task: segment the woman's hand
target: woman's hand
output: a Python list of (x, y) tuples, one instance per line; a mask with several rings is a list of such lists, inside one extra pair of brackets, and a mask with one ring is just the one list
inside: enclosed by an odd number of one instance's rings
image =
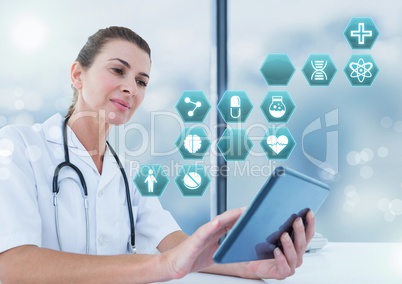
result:
[(217, 249), (219, 240), (234, 224), (239, 217), (243, 213), (244, 209), (233, 209), (215, 217), (212, 221), (202, 226), (191, 236), (186, 239), (180, 244), (162, 254), (163, 262), (168, 265), (168, 270), (170, 271), (172, 278), (180, 278), (191, 272), (199, 271), (213, 264), (212, 256)]
[(201, 227), (190, 237), (185, 240), (179, 245), (161, 255), (172, 278), (180, 278), (191, 272), (200, 271), (257, 279), (268, 278), (283, 279), (294, 274), (297, 267), (301, 265), (303, 261), (303, 257), (308, 243), (314, 234), (315, 224), (314, 214), (310, 211), (306, 216), (307, 224), (306, 229), (300, 217), (293, 222), (294, 236), (294, 242), (286, 233), (281, 236), (283, 251), (278, 248), (275, 251), (275, 259), (248, 262), (222, 265), (214, 264), (212, 257), (218, 247), (218, 241), (234, 224), (239, 217), (243, 213), (244, 209), (234, 209), (226, 212), (216, 217), (210, 222)]
[(274, 251), (275, 260), (268, 260), (254, 261), (246, 263), (239, 263), (243, 270), (241, 276), (248, 278), (265, 278), (284, 279), (294, 274), (296, 269), (302, 265), (303, 261), (303, 256), (306, 250), (308, 244), (314, 235), (315, 227), (315, 218), (313, 212), (309, 211), (306, 217), (307, 226), (305, 227), (301, 218), (300, 217), (295, 220), (293, 224), (294, 234), (293, 241), (286, 232), (281, 237), (281, 241), (283, 248), (282, 252), (278, 247)]

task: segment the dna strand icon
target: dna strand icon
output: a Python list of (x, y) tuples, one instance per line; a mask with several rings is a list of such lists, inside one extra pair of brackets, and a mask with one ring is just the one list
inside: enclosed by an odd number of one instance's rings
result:
[(315, 61), (311, 61), (311, 64), (314, 69), (314, 71), (311, 76), (311, 80), (319, 81), (323, 81), (328, 79), (327, 75), (324, 70), (325, 69), (327, 65), (327, 61), (321, 60), (313, 60)]

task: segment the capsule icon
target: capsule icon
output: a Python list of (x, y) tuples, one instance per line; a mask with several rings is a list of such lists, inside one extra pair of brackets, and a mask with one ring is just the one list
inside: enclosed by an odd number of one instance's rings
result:
[(230, 114), (232, 118), (239, 118), (241, 114), (241, 100), (239, 96), (232, 96), (230, 100)]

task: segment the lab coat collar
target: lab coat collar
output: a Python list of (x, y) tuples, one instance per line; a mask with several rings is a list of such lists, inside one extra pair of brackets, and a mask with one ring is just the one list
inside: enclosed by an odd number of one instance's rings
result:
[[(65, 119), (58, 113), (51, 117), (43, 123), (43, 131), (45, 136), (48, 141), (58, 144), (63, 145), (63, 124)], [(67, 126), (67, 135), (68, 147), (70, 151), (71, 151), (80, 157), (90, 157), (90, 155), (85, 148), (81, 143), (78, 138), (69, 126)]]
[[(61, 145), (63, 148), (63, 128), (64, 118), (58, 113), (51, 117), (42, 124), (42, 130), (47, 141)], [(82, 160), (88, 164), (92, 169), (98, 173), (98, 171), (89, 153), (81, 143), (71, 128), (67, 126), (67, 135), (69, 152), (70, 151), (75, 154)], [(108, 147), (107, 147), (104, 158), (102, 172), (102, 176), (101, 183), (106, 184), (119, 172), (119, 167), (115, 159), (110, 151)]]
[(63, 144), (62, 123), (63, 125), (64, 118), (58, 113), (56, 113), (45, 121), (42, 125), (42, 130), (47, 141), (59, 144)]

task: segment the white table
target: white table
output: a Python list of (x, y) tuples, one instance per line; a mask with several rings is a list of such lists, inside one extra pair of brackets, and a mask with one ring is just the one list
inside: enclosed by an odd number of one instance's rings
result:
[[(402, 284), (402, 243), (329, 243), (321, 250), (315, 253), (309, 253), (305, 255), (304, 262), (302, 266), (298, 268), (295, 275), (281, 281), (275, 280), (265, 280), (265, 283), (274, 284), (339, 284), (343, 283), (358, 284)], [(199, 273), (195, 273), (186, 276), (182, 279), (166, 282), (172, 284), (195, 284), (199, 283), (216, 284), (234, 284), (238, 283), (251, 284), (264, 283), (264, 281), (252, 280)]]

